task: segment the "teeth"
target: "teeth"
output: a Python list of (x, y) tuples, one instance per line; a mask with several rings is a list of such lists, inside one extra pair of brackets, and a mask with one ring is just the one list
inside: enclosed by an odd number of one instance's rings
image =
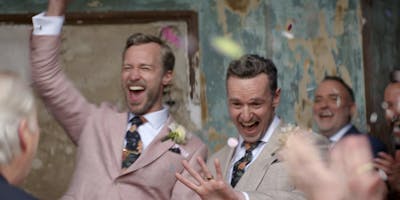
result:
[(140, 90), (144, 90), (144, 87), (140, 86), (131, 86), (130, 85), (129, 90), (136, 91)]
[(324, 111), (320, 113), (319, 116), (324, 117), (329, 117), (333, 116), (333, 113), (329, 111)]
[(250, 121), (252, 122), (249, 122), (245, 123), (247, 122), (242, 122), (242, 125), (245, 126), (249, 127), (255, 124), (257, 122), (253, 121)]

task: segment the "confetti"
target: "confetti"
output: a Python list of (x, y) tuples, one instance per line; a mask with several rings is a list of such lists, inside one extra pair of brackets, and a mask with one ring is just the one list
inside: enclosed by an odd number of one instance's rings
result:
[(228, 37), (214, 37), (212, 41), (212, 46), (218, 51), (226, 56), (236, 59), (243, 55), (243, 50), (239, 44), (238, 44), (230, 38)]
[(337, 108), (338, 107), (342, 106), (341, 105), (341, 96), (338, 96), (337, 100), (336, 101)]
[(311, 92), (316, 89), (315, 88), (315, 87), (310, 87), (306, 89), (307, 92)]
[(286, 31), (282, 31), (282, 35), (287, 38), (291, 40), (292, 38), (293, 40), (294, 36), (292, 33)]
[(363, 17), (361, 21), (362, 25), (365, 25), (367, 21), (364, 17)]
[(381, 105), (382, 109), (386, 109), (384, 110), (388, 109), (388, 103), (386, 102), (382, 102)]
[(292, 27), (292, 24), (289, 24), (287, 28), (287, 31), (291, 31)]
[(167, 27), (163, 27), (160, 32), (161, 37), (165, 39), (167, 41), (172, 44), (177, 48), (181, 47), (181, 41), (178, 30), (176, 27), (170, 26), (165, 26)]
[(230, 137), (229, 139), (228, 137), (227, 143), (229, 147), (234, 148), (238, 145), (238, 140), (236, 138)]
[(383, 170), (379, 169), (378, 171), (378, 175), (380, 176), (383, 181), (386, 181), (388, 177), (387, 175)]
[(370, 121), (371, 123), (375, 123), (377, 121), (378, 117), (377, 113), (373, 112), (370, 116)]

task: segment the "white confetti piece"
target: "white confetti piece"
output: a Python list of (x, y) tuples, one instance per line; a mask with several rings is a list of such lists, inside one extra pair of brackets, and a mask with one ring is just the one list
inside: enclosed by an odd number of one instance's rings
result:
[(373, 112), (370, 116), (370, 121), (371, 123), (375, 123), (377, 121), (378, 117), (377, 113)]
[(282, 33), (281, 31), (282, 35), (290, 40), (294, 38), (294, 35), (291, 33), (287, 31), (282, 31)]
[(234, 148), (238, 145), (238, 140), (236, 138), (230, 137), (229, 139), (228, 137), (227, 143), (229, 147)]

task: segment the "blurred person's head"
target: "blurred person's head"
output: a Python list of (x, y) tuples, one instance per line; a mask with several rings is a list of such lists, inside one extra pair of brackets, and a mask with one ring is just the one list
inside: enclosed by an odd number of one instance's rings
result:
[(326, 76), (323, 80), (318, 86), (316, 90), (314, 95), (313, 112), (313, 119), (319, 133), (327, 137), (331, 137), (346, 125), (351, 122), (351, 119), (356, 110), (356, 106), (355, 101), (353, 90), (339, 77), (335, 76)]
[(277, 70), (273, 62), (270, 60), (257, 55), (245, 55), (240, 58), (231, 62), (228, 68), (226, 78), (227, 100), (229, 112), (231, 119), (235, 125), (240, 135), (248, 142), (256, 142), (265, 134), (275, 114), (275, 110), (279, 103), (280, 99), (280, 90), (277, 86)]
[(16, 73), (6, 71), (8, 72), (0, 72), (0, 174), (11, 184), (16, 185), (20, 184), (29, 173), (33, 159), (36, 153), (39, 139), (39, 129), (37, 119), (36, 109), (33, 94), (29, 85), (20, 78)]
[(390, 124), (393, 129), (393, 133), (399, 142), (400, 140), (400, 70), (395, 70), (391, 72), (390, 79), (390, 83), (386, 86), (384, 94), (384, 102), (383, 107), (385, 110), (385, 115), (386, 121)]

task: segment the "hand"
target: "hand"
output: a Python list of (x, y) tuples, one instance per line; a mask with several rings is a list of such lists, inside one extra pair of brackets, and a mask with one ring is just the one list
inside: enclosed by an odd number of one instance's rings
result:
[(387, 174), (388, 178), (387, 180), (389, 184), (391, 192), (392, 191), (398, 193), (400, 193), (400, 150), (395, 151), (395, 155), (394, 159), (393, 156), (384, 152), (380, 152), (378, 153), (378, 157), (374, 159), (374, 166), (377, 168), (382, 170)]
[(65, 14), (68, 2), (72, 1), (70, 0), (49, 0), (48, 3), (48, 8), (46, 14), (46, 16), (63, 16)]
[(204, 162), (199, 156), (197, 160), (201, 167), (205, 178), (202, 177), (198, 172), (191, 168), (187, 161), (184, 160), (182, 163), (184, 167), (194, 179), (197, 182), (195, 183), (192, 181), (178, 173), (175, 174), (178, 180), (195, 192), (200, 196), (202, 200), (235, 200), (244, 199), (243, 194), (234, 190), (230, 185), (225, 182), (222, 173), (221, 167), (217, 158), (214, 162), (216, 171), (216, 175), (215, 179)]
[(368, 141), (365, 137), (355, 136), (349, 136), (337, 143), (330, 153), (330, 158), (328, 163), (323, 161), (318, 150), (310, 138), (304, 134), (294, 134), (289, 136), (285, 148), (282, 152), (283, 157), (286, 162), (294, 182), (295, 186), (306, 193), (310, 199), (326, 199), (335, 200), (339, 199), (348, 200), (380, 200), (384, 198), (386, 192), (386, 188), (384, 183), (373, 168), (372, 161), (372, 157)]

